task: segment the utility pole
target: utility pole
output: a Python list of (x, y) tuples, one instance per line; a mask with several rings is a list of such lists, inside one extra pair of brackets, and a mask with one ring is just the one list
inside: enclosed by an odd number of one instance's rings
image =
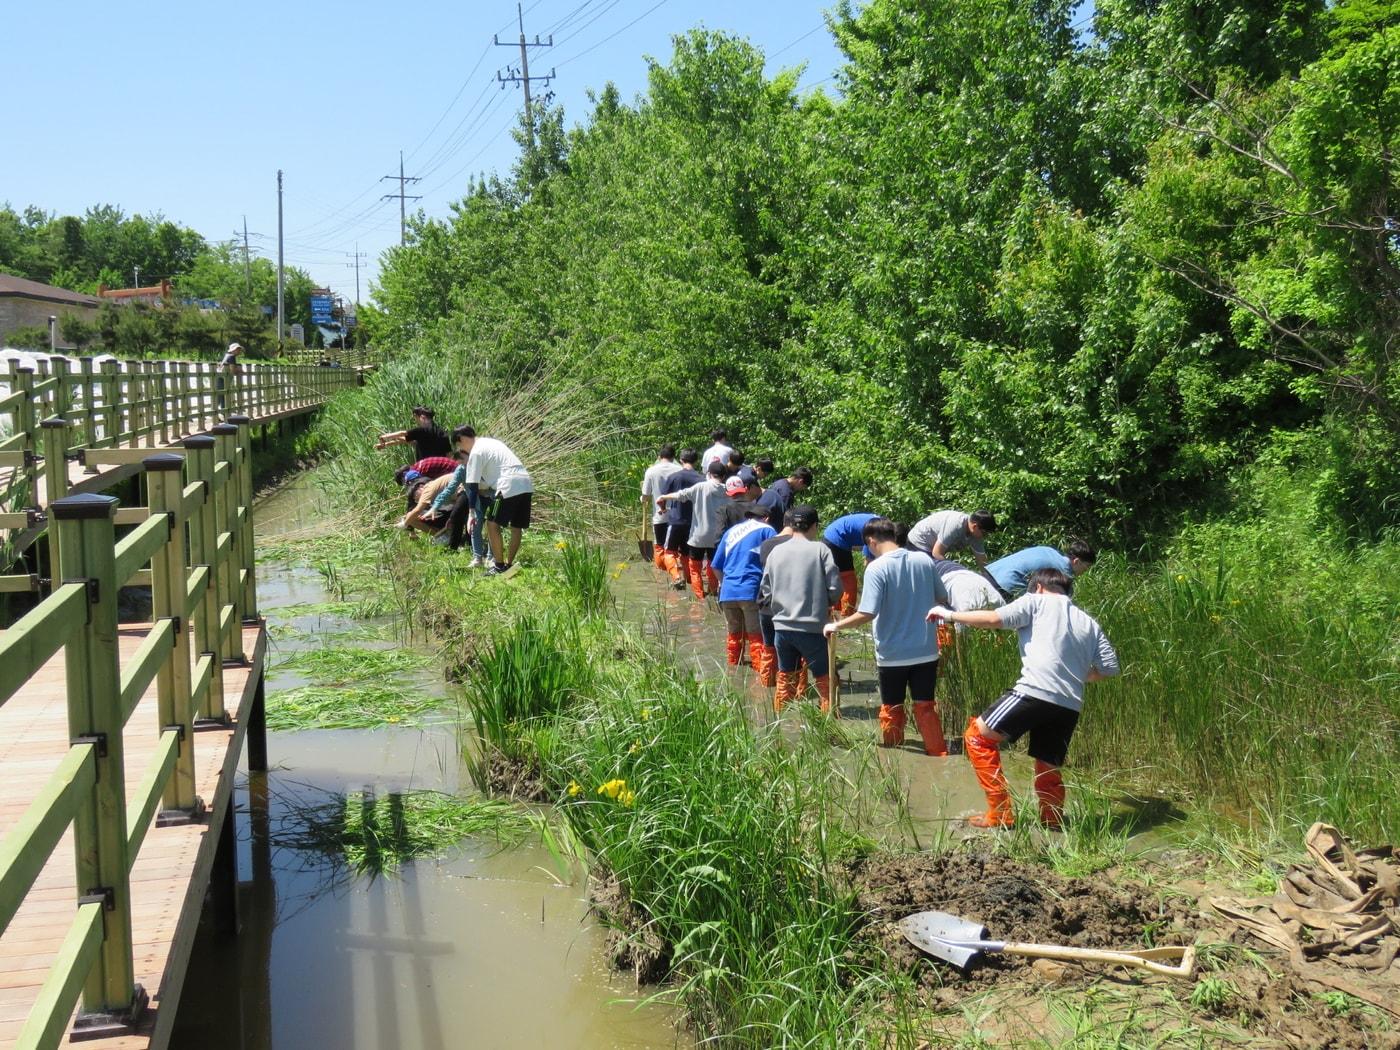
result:
[(133, 288), (139, 288), (139, 279), (140, 267), (134, 264), (133, 269)]
[(355, 271), (356, 285), (356, 291), (355, 300), (357, 311), (360, 305), (360, 260), (367, 257), (367, 253), (359, 252), (357, 242), (355, 245), (356, 250), (352, 253), (345, 253), (352, 256), (354, 261), (351, 263), (346, 263), (347, 267), (353, 267)]
[(250, 254), (246, 216), (245, 214), (243, 217), (243, 246), (245, 277), (245, 293), (251, 295), (251, 281)]
[(422, 200), (421, 196), (405, 195), (405, 187), (407, 183), (415, 183), (420, 181), (420, 177), (406, 177), (404, 173), (404, 163), (402, 150), (400, 152), (400, 168), (398, 176), (391, 175), (382, 176), (380, 181), (389, 180), (398, 180), (400, 187), (399, 193), (382, 195), (381, 200), (399, 199), (401, 216), (401, 245), (406, 244), (406, 214), (405, 203), (407, 199)]
[(277, 344), (280, 351), (284, 338), (285, 327), (284, 294), (283, 187), (283, 172), (280, 168), (277, 173), (278, 250), (277, 279)]
[[(533, 42), (527, 42), (523, 25), (523, 14), (520, 3), (517, 3), (519, 34), (518, 43), (521, 65), (518, 74), (513, 68), (508, 67), (509, 76), (503, 76), (498, 70), (497, 77), (503, 91), (507, 83), (520, 83), (523, 88), (525, 120), (526, 124), (528, 148), (532, 153), (535, 145), (530, 84), (532, 80), (540, 81), (547, 85), (556, 76), (554, 67), (548, 75), (531, 77), (528, 64), (528, 47), (553, 47), (552, 33), (547, 41), (541, 41), (537, 33)], [(495, 34), (492, 39), (496, 46), (512, 47), (518, 45), (508, 42), (501, 42)]]

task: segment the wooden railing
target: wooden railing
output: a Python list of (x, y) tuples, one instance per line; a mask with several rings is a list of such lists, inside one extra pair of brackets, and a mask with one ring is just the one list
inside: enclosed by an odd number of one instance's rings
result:
[[(151, 827), (198, 818), (204, 804), (195, 794), (196, 721), (226, 722), (222, 665), (244, 660), (242, 624), (257, 618), (252, 535), (251, 424), (247, 416), (236, 416), (205, 433), (184, 438), (178, 451), (151, 454), (142, 460), (147, 506), (122, 508), (112, 496), (85, 494), (62, 497), (49, 505), (63, 573), (48, 596), (0, 637), (0, 706), (11, 700), (56, 653), (64, 652), (70, 749), (0, 843), (0, 935), (7, 928), (57, 845), (71, 828), (76, 859), (75, 915), (16, 1045), (23, 1048), (57, 1047), (81, 994), (83, 1013), (128, 1016), (142, 1007), (145, 993), (135, 984), (130, 899), (130, 871)], [(158, 733), (160, 746), (136, 788), (127, 793), (122, 744), (127, 721), (152, 682), (156, 684), (157, 722), (135, 731)], [(118, 647), (117, 589), (138, 584), (151, 587), (153, 622), (134, 654), (123, 662)], [(136, 527), (116, 538), (119, 525)]]
[[(210, 362), (82, 360), (51, 356), (26, 365), (12, 360), (7, 375), (0, 376), (11, 392), (0, 398), (0, 530), (19, 532), (44, 526), (46, 507), (70, 492), (68, 462), (79, 459), (92, 474), (102, 467), (134, 464), (153, 450), (208, 428), (231, 414), (242, 414), (260, 421), (306, 411), (325, 403), (338, 391), (359, 384), (363, 371), (355, 368), (308, 365), (245, 363), (230, 371)], [(25, 575), (0, 576), (0, 591), (35, 590), (38, 580)], [(60, 548), (56, 533), (48, 530), (49, 577), (59, 580)]]

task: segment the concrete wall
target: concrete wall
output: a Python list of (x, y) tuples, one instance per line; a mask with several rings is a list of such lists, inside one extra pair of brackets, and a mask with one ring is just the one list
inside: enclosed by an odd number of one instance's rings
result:
[(9, 295), (0, 295), (0, 346), (8, 346), (6, 336), (15, 329), (23, 327), (39, 326), (47, 330), (48, 319), (51, 315), (59, 317), (59, 348), (72, 349), (74, 345), (64, 339), (62, 331), (62, 320), (65, 314), (72, 314), (89, 323), (95, 322), (98, 314), (98, 306), (81, 304), (52, 302)]

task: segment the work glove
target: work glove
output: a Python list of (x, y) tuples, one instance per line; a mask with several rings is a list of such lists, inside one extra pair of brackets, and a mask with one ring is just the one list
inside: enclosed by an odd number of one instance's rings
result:
[(951, 620), (953, 616), (954, 610), (942, 605), (936, 605), (928, 611), (926, 619), (931, 622), (937, 619)]

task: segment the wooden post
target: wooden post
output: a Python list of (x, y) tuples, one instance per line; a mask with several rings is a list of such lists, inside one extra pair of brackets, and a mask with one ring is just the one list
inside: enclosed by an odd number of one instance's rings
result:
[[(40, 422), (43, 447), (45, 480), (45, 498), (49, 506), (68, 495), (67, 444), (67, 421), (56, 416)], [(62, 579), (60, 549), (58, 539), (58, 531), (51, 522), (46, 531), (46, 536), (50, 562), (50, 579), (56, 583)]]
[(65, 356), (52, 356), (50, 360), (52, 373), (56, 381), (50, 416), (67, 418), (72, 402), (71, 375), (71, 363)]
[(93, 742), (96, 758), (96, 782), (73, 822), (78, 899), (97, 898), (103, 902), (105, 935), (96, 961), (84, 986), (83, 1007), (87, 1013), (126, 1014), (139, 1004), (144, 993), (135, 985), (132, 946), (123, 736), (117, 630), (114, 517), (119, 500), (109, 496), (82, 493), (53, 502), (49, 510), (58, 528), (65, 582), (82, 582), (89, 590), (89, 624), (65, 645), (69, 732), (73, 742)]
[(237, 502), (243, 513), (239, 529), (241, 558), (238, 564), (243, 576), (241, 610), (243, 623), (255, 622), (260, 618), (257, 610), (255, 577), (256, 573), (253, 517), (253, 474), (252, 470), (253, 440), (251, 421), (247, 415), (236, 415), (229, 418), (229, 423), (236, 427), (236, 484)]
[(180, 735), (179, 754), (163, 795), (163, 811), (158, 818), (162, 824), (174, 823), (181, 814), (187, 819), (204, 808), (195, 794), (194, 745), (189, 617), (185, 613), (188, 572), (185, 550), (186, 521), (183, 512), (182, 456), (165, 452), (142, 460), (147, 482), (147, 503), (152, 514), (166, 514), (170, 523), (170, 539), (152, 559), (152, 597), (154, 618), (175, 620), (174, 650), (157, 676), (159, 721), (158, 732), (176, 726)]
[[(27, 452), (37, 451), (34, 430), (35, 417), (32, 390), (35, 374), (33, 368), (13, 368), (11, 379), (14, 392), (24, 394), (14, 414), (16, 435), (24, 435), (21, 449)], [(19, 469), (22, 480), (18, 493), (19, 498), (12, 506), (33, 506), (36, 493), (32, 464)]]
[[(242, 623), (243, 594), (239, 570), (243, 562), (242, 552), (243, 540), (237, 517), (239, 502), (237, 451), (238, 426), (224, 422), (209, 429), (215, 440), (215, 473), (220, 464), (228, 465), (222, 483), (215, 482), (215, 499), (217, 530), (221, 539), (227, 534), (228, 546), (218, 566), (224, 606), (233, 606), (233, 622)], [(231, 630), (225, 638), (222, 652), (225, 663), (244, 662), (241, 630)]]
[[(118, 447), (120, 432), (120, 410), (117, 404), (117, 361), (104, 361), (101, 365), (98, 380), (102, 394), (103, 410), (103, 444), (109, 447)], [(99, 444), (93, 440), (94, 445)]]
[[(97, 421), (95, 363), (92, 357), (81, 357), (79, 361), (79, 377), (76, 400), (82, 405), (78, 411), (82, 413), (83, 425), (82, 438), (74, 444), (83, 445), (95, 445)], [(95, 467), (88, 468), (90, 473), (96, 473)], [(71, 418), (78, 413), (71, 413), (67, 418)]]
[(222, 673), (222, 648), (219, 643), (220, 612), (224, 603), (220, 585), (220, 576), (215, 567), (217, 550), (216, 502), (213, 496), (214, 455), (215, 439), (207, 435), (193, 435), (180, 442), (186, 450), (186, 483), (200, 482), (204, 489), (204, 502), (190, 522), (191, 567), (206, 569), (207, 584), (195, 615), (195, 642), (200, 658), (208, 656), (212, 664), (210, 684), (198, 716), (205, 720), (227, 722)]

